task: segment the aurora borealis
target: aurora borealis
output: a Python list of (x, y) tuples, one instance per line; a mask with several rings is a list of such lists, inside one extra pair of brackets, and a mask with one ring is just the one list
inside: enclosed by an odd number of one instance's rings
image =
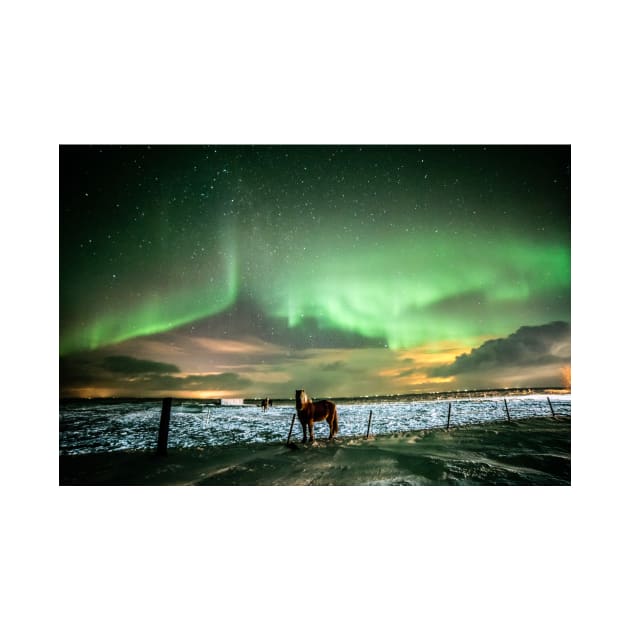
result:
[(477, 388), (562, 386), (570, 372), (570, 148), (565, 146), (156, 146), (61, 146), (60, 151), (60, 392), (62, 396), (111, 396), (290, 397), (296, 388), (304, 388), (313, 396), (354, 396)]

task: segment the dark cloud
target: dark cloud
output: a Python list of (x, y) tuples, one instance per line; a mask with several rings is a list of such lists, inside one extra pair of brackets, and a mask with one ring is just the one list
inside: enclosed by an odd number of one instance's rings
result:
[(459, 355), (452, 364), (431, 369), (429, 373), (433, 376), (450, 376), (473, 372), (516, 367), (538, 366), (565, 363), (570, 359), (570, 326), (567, 322), (558, 321), (539, 326), (524, 326), (506, 338), (495, 339), (486, 342), (479, 347), (466, 354)]
[(410, 368), (399, 372), (397, 376), (400, 378), (416, 375), (416, 374), (420, 373), (420, 371), (413, 368)]
[(168, 375), (158, 376), (151, 378), (148, 384), (152, 390), (165, 391), (177, 391), (200, 390), (216, 389), (225, 390), (237, 390), (251, 385), (253, 381), (242, 377), (235, 373), (229, 372), (216, 374), (189, 375), (185, 377), (179, 377)]
[(157, 374), (171, 374), (181, 372), (176, 365), (139, 359), (129, 356), (116, 355), (103, 358), (102, 367), (109, 372), (130, 375)]
[(261, 307), (251, 300), (240, 298), (233, 306), (223, 312), (174, 330), (175, 334), (185, 333), (190, 336), (209, 337), (216, 337), (228, 339), (237, 339), (247, 337), (255, 337), (268, 343), (281, 344), (292, 350), (302, 350), (328, 348), (382, 348), (387, 340), (370, 338), (357, 333), (330, 328), (322, 327), (316, 318), (303, 317), (298, 324), (290, 327), (287, 319), (266, 316)]
[(94, 356), (84, 355), (72, 355), (60, 359), (60, 388), (62, 396), (74, 396), (82, 389), (95, 387), (106, 390), (115, 390), (125, 395), (142, 396), (151, 396), (161, 392), (220, 390), (236, 391), (253, 384), (250, 380), (230, 371), (210, 374), (189, 374), (181, 377), (179, 367), (173, 364), (140, 359), (126, 355)]
[(335, 362), (327, 363), (323, 364), (319, 366), (320, 369), (325, 370), (336, 370), (345, 369), (347, 368), (347, 364), (343, 361), (333, 361)]
[(84, 357), (78, 357), (72, 356), (60, 358), (60, 386), (62, 390), (68, 387), (89, 387), (100, 383), (103, 376), (102, 371), (94, 361)]

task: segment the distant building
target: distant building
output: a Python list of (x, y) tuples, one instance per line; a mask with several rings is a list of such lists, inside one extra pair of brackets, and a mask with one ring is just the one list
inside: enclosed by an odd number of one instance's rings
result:
[(231, 398), (229, 399), (221, 399), (220, 402), (221, 406), (236, 406), (243, 405), (244, 403), (244, 399), (235, 398)]

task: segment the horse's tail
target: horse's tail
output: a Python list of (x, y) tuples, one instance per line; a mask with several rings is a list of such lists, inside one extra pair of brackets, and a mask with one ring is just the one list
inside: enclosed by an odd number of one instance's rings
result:
[(338, 417), (337, 408), (335, 404), (333, 402), (333, 430), (332, 432), (333, 436), (337, 434), (339, 429), (338, 422)]

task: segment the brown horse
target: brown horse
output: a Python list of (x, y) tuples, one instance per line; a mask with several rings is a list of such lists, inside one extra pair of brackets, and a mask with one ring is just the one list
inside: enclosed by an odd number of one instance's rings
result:
[(306, 427), (308, 423), (310, 442), (314, 442), (314, 422), (326, 420), (328, 422), (330, 429), (329, 439), (332, 440), (338, 431), (338, 416), (336, 406), (334, 402), (328, 400), (324, 400), (315, 402), (311, 401), (304, 390), (296, 390), (296, 409), (298, 418), (302, 426), (303, 432), (303, 438), (302, 442), (306, 443)]

